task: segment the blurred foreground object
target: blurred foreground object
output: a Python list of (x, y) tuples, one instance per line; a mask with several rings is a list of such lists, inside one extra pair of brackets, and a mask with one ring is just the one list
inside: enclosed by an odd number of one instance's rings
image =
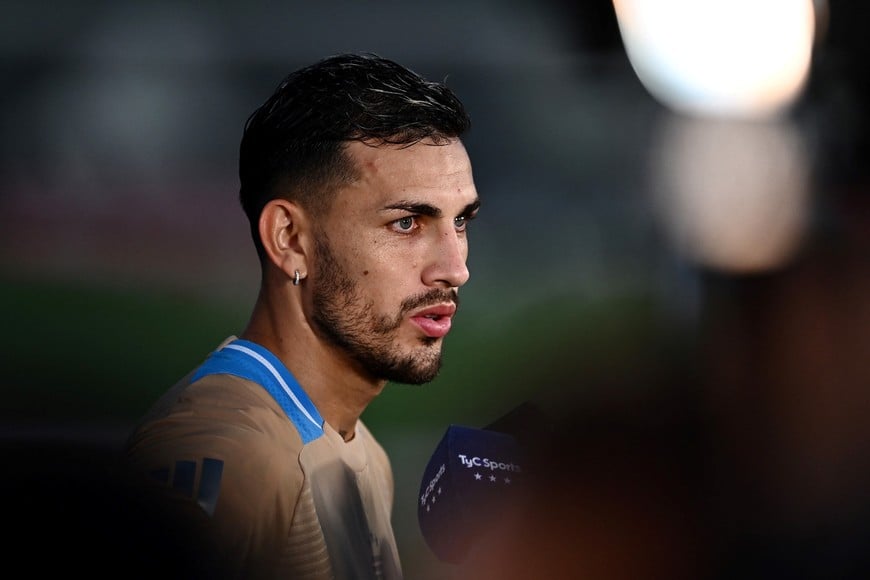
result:
[(801, 93), (808, 78), (815, 35), (816, 13), (812, 0), (659, 0), (652, 2), (641, 0), (613, 0), (620, 31), (630, 62), (642, 84), (659, 101), (678, 112), (746, 118), (760, 118), (775, 115), (787, 109)]
[(669, 115), (657, 135), (658, 144), (651, 152), (651, 176), (656, 206), (665, 230), (677, 252), (690, 261), (714, 270), (741, 274), (772, 270), (783, 266), (792, 258), (806, 236), (809, 219), (811, 196), (811, 164), (804, 139), (798, 127), (784, 120), (753, 121), (705, 118)]
[(488, 528), (497, 526), (502, 513), (515, 508), (519, 488), (524, 475), (520, 449), (514, 437), (507, 433), (458, 425), (450, 425), (429, 461), (421, 482), (418, 510), (418, 518), (423, 536), (427, 543), (439, 560), (459, 564)]

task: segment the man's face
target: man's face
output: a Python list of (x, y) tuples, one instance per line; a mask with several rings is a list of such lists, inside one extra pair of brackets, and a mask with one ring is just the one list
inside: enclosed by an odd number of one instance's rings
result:
[(433, 380), (440, 368), (442, 343), (458, 303), (457, 289), (470, 278), (466, 265), (468, 251), (466, 227), (477, 211), (478, 199), (467, 154), (459, 139), (442, 146), (426, 141), (408, 147), (384, 146), (375, 147), (354, 141), (347, 145), (347, 152), (356, 165), (360, 178), (339, 191), (328, 214), (316, 226), (316, 253), (308, 281), (313, 292), (312, 317), (315, 328), (324, 339), (341, 350), (373, 378), (415, 385)]

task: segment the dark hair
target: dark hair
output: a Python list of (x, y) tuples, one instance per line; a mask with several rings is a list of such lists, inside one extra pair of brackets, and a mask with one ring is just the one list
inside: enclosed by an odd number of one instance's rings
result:
[(461, 102), (444, 83), (431, 82), (393, 61), (367, 53), (334, 55), (293, 72), (282, 81), (268, 100), (251, 114), (246, 123), (241, 141), (239, 167), (241, 204), (248, 218), (256, 248), (262, 259), (263, 251), (258, 231), (259, 214), (270, 199), (281, 197), (294, 200), (311, 211), (322, 211), (328, 208), (335, 187), (354, 178), (356, 169), (344, 151), (344, 142), (355, 140), (377, 145), (392, 144), (409, 146), (427, 138), (438, 144), (461, 135), (470, 127), (470, 119)]

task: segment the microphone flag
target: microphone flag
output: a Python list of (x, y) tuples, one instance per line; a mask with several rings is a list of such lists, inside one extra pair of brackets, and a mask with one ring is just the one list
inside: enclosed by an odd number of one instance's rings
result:
[(524, 474), (520, 449), (515, 438), (505, 433), (456, 425), (450, 425), (429, 461), (423, 475), (418, 502), (418, 518), (422, 533), (428, 545), (440, 560), (456, 564), (460, 563), (478, 538), (490, 527), (496, 525), (503, 510), (511, 509), (512, 499), (520, 490)]

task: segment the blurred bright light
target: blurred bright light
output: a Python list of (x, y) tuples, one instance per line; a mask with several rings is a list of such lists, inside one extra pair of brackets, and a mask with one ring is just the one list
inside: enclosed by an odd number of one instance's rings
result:
[(781, 267), (792, 257), (803, 239), (808, 222), (810, 189), (808, 154), (800, 134), (793, 125), (785, 122), (753, 122), (672, 115), (658, 135), (659, 142), (653, 144), (652, 175), (658, 213), (677, 250), (688, 259), (711, 269), (733, 273), (753, 273)]
[(794, 101), (805, 85), (810, 67), (815, 27), (814, 4), (812, 0), (614, 0), (614, 6), (627, 55), (640, 81), (657, 100), (679, 112), (698, 114), (759, 118), (780, 113)]

